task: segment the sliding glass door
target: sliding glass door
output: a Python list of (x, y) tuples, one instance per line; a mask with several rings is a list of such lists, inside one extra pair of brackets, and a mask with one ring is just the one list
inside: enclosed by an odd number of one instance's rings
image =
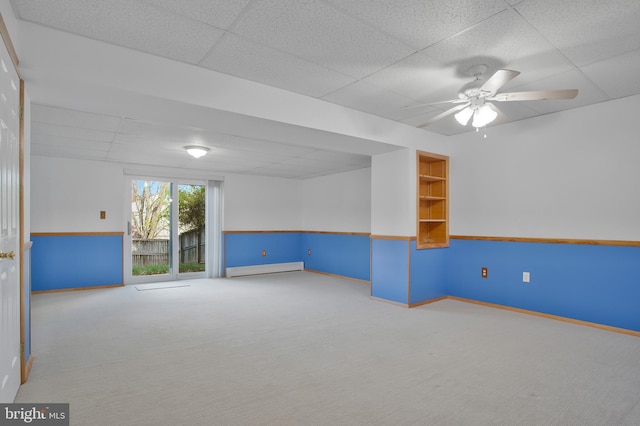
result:
[(178, 231), (179, 253), (179, 273), (183, 274), (195, 272), (204, 272), (206, 268), (206, 185), (182, 184), (178, 184)]
[(128, 181), (127, 191), (130, 198), (130, 208), (127, 214), (127, 229), (125, 241), (125, 283), (134, 283), (175, 280), (174, 279), (204, 277), (207, 269), (207, 221), (206, 182), (194, 182), (186, 183), (176, 180), (130, 177)]

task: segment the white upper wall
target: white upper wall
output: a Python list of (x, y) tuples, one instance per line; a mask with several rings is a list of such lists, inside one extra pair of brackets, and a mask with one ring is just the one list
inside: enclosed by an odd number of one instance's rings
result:
[(629, 240), (640, 241), (640, 148), (637, 117), (640, 110), (640, 95), (630, 97), (487, 129), (487, 139), (475, 132), (451, 137), (452, 155), (450, 167), (450, 233), (454, 235)]
[[(31, 157), (31, 232), (124, 232), (123, 203), (125, 198), (123, 167), (113, 163), (88, 161), (36, 156)], [(106, 211), (106, 219), (100, 220), (100, 214), (102, 210)]]
[[(363, 169), (306, 180), (302, 180), (231, 174), (224, 175), (224, 230), (260, 231), (281, 230), (300, 230), (338, 232), (357, 232), (370, 233), (371, 189), (370, 169)], [(162, 177), (188, 177), (190, 172), (186, 170), (172, 170), (164, 168), (148, 168), (132, 169), (133, 166), (112, 163), (38, 156), (33, 156), (31, 171), (32, 189), (31, 232), (121, 232), (125, 229), (127, 192), (125, 172), (150, 176), (155, 172)], [(101, 210), (107, 211), (107, 217), (104, 221), (98, 217)], [(221, 178), (213, 175), (208, 178)]]
[(367, 168), (358, 170), (310, 179), (302, 181), (301, 192), (302, 211), (301, 216), (301, 229), (309, 231), (344, 232), (370, 233), (371, 225), (371, 169)]
[(224, 224), (223, 229), (227, 231), (236, 230), (301, 230), (301, 211), (300, 190), (302, 181), (290, 179), (244, 175), (226, 175), (224, 183)]
[(415, 149), (405, 149), (389, 153), (377, 155), (372, 158), (372, 188), (371, 233), (375, 235), (404, 236), (415, 236), (415, 228)]

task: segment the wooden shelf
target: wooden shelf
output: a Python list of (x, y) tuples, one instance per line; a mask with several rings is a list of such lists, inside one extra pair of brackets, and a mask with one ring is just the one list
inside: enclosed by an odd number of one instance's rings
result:
[(419, 177), (421, 180), (430, 181), (446, 181), (446, 178), (442, 177), (425, 175), (419, 175)]
[(440, 155), (417, 151), (417, 208), (416, 225), (417, 229), (416, 246), (419, 249), (448, 247), (449, 243), (448, 224), (448, 157)]

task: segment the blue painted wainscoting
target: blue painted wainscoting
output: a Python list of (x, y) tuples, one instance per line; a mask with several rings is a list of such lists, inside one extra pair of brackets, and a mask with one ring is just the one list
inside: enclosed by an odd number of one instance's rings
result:
[(372, 266), (371, 295), (376, 298), (382, 299), (401, 304), (409, 307), (419, 305), (442, 298), (446, 296), (446, 263), (447, 249), (433, 249), (417, 250), (415, 238), (403, 237), (372, 237)]
[(123, 233), (37, 233), (31, 234), (31, 240), (33, 244), (31, 251), (32, 278), (32, 292), (43, 291), (89, 288), (104, 286), (123, 285)]
[[(368, 234), (329, 232), (299, 231), (225, 231), (224, 258), (225, 267), (232, 267), (295, 262), (304, 262), (305, 269), (350, 278), (368, 281), (370, 273), (370, 242)], [(267, 253), (263, 257), (263, 250)]]
[(414, 305), (438, 299), (447, 295), (446, 282), (446, 261), (448, 253), (448, 248), (439, 248), (416, 250), (416, 240), (410, 242), (411, 247), (410, 258), (410, 292), (409, 305)]
[[(577, 244), (568, 244), (451, 239), (446, 259), (446, 290), (448, 295), (605, 325), (632, 330), (640, 332), (640, 275), (637, 270), (640, 263), (640, 247), (628, 246)], [(488, 279), (481, 278), (481, 267), (488, 267)], [(523, 272), (530, 272), (530, 283), (523, 283)]]
[[(238, 232), (225, 232), (224, 246), (225, 254), (225, 267), (232, 267), (282, 263), (301, 261), (300, 250), (301, 232), (297, 231), (277, 231), (273, 232), (249, 231), (240, 231)], [(264, 250), (266, 255), (262, 256), (263, 250)]]
[(322, 232), (303, 232), (301, 244), (302, 252), (302, 259), (305, 264), (305, 269), (368, 281), (370, 280), (370, 238), (368, 234), (327, 233)]
[(409, 305), (409, 276), (410, 242), (408, 238), (384, 238), (372, 237), (371, 240), (371, 296), (377, 298), (405, 305)]

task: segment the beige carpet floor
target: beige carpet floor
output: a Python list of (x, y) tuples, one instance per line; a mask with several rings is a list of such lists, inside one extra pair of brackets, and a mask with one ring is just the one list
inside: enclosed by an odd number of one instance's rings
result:
[(70, 402), (71, 425), (554, 425), (640, 425), (640, 338), (451, 300), (409, 309), (369, 299), (369, 288), (365, 284), (312, 273), (298, 272), (228, 279), (180, 281), (178, 286), (139, 292), (135, 286), (89, 291), (33, 295), (33, 366), (30, 380), (20, 388), (16, 402)]

